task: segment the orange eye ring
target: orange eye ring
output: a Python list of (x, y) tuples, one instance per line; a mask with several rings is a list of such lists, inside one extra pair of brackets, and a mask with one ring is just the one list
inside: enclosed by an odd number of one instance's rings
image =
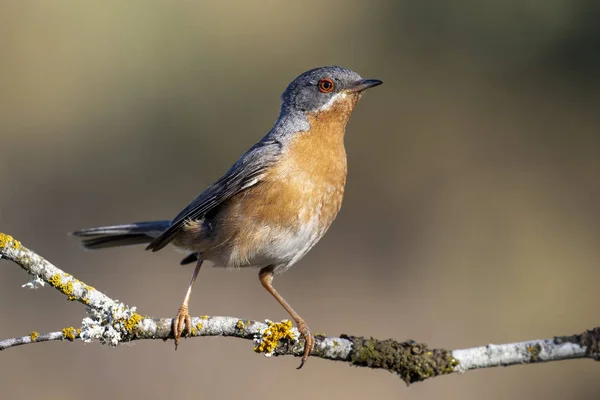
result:
[(324, 79), (319, 80), (318, 85), (317, 84), (319, 90), (323, 93), (329, 93), (333, 91), (335, 87), (333, 80), (332, 80), (328, 78), (324, 78)]

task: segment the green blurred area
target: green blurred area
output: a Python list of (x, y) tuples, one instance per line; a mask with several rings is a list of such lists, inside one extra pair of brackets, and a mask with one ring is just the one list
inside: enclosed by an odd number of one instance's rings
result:
[[(178, 266), (180, 255), (167, 251), (150, 255), (137, 248), (85, 253), (66, 232), (83, 227), (171, 217), (269, 130), (278, 113), (279, 95), (294, 77), (308, 68), (335, 63), (385, 82), (362, 98), (348, 127), (346, 140), (350, 172), (344, 206), (331, 231), (308, 256), (274, 283), (316, 332), (416, 339), (437, 346), (455, 348), (572, 334), (597, 325), (600, 248), (600, 114), (600, 3), (591, 0), (509, 1), (246, 1), (7, 1), (0, 3), (0, 231), (11, 234), (74, 276), (152, 316), (175, 315), (192, 270)], [(265, 359), (252, 353), (250, 343), (217, 338), (188, 340), (174, 353), (171, 343), (146, 342), (111, 350), (95, 345), (52, 343), (13, 349), (2, 354), (1, 372), (2, 399), (47, 399), (76, 394), (90, 399), (159, 396), (247, 397), (276, 398), (362, 398), (366, 396), (463, 399), (597, 399), (599, 366), (583, 361), (483, 371), (438, 379), (406, 389), (400, 380), (381, 372), (355, 369), (315, 359), (298, 373), (295, 359)], [(14, 266), (4, 262), (0, 284), (0, 339), (79, 324), (84, 310), (48, 288), (31, 293), (19, 287), (28, 278)], [(190, 313), (276, 319), (288, 317), (259, 285), (255, 271), (229, 272), (207, 268), (201, 272)]]

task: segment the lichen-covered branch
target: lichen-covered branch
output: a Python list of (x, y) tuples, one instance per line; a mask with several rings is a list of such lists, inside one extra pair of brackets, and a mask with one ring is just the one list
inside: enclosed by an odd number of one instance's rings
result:
[[(455, 350), (429, 348), (426, 344), (409, 341), (382, 340), (344, 335), (339, 337), (317, 336), (315, 347), (310, 356), (330, 360), (347, 362), (354, 366), (384, 369), (397, 374), (408, 384), (445, 374), (460, 373), (473, 369), (580, 358), (600, 359), (600, 326), (577, 335), (556, 337), (549, 339)], [(81, 302), (86, 305), (88, 314), (83, 320), (79, 328), (69, 327), (57, 332), (43, 334), (32, 332), (26, 336), (0, 341), (0, 350), (33, 343), (60, 340), (74, 341), (78, 339), (88, 342), (95, 341), (113, 346), (123, 342), (147, 339), (172, 339), (172, 320), (168, 318), (152, 318), (138, 313), (134, 307), (128, 307), (114, 300), (59, 269), (11, 237), (0, 233), (0, 257), (14, 262), (34, 277), (25, 287), (36, 288), (47, 283), (67, 296), (68, 300)], [(211, 336), (226, 336), (253, 340), (255, 351), (270, 356), (290, 355), (302, 356), (304, 343), (290, 321), (273, 322), (268, 320), (262, 322), (230, 317), (214, 317), (204, 316), (192, 318), (193, 328), (190, 337)]]

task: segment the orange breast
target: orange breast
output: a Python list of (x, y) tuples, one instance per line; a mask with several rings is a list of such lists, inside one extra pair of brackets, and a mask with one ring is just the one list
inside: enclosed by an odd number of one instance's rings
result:
[(302, 256), (319, 240), (332, 223), (341, 207), (347, 171), (346, 155), (344, 145), (345, 128), (353, 103), (347, 105), (348, 112), (337, 103), (329, 111), (309, 116), (310, 132), (297, 132), (286, 146), (280, 162), (268, 171), (260, 183), (237, 196), (220, 218), (221, 230), (214, 244), (223, 253), (229, 253), (229, 264), (238, 266), (251, 265), (268, 258), (277, 258), (277, 247), (281, 248), (281, 259), (290, 258), (295, 251)]
[(298, 222), (304, 223), (317, 214), (323, 225), (328, 227), (335, 217), (341, 206), (347, 174), (347, 165), (344, 144), (345, 126), (354, 103), (350, 104), (337, 104), (326, 112), (309, 116), (310, 131), (296, 133), (287, 147), (280, 163), (269, 171), (264, 183), (248, 194), (248, 206), (255, 210), (251, 213), (268, 223), (274, 223), (293, 228)]

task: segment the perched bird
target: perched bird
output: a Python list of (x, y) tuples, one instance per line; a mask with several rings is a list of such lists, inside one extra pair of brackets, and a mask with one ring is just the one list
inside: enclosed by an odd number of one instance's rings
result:
[(341, 206), (346, 179), (347, 167), (344, 139), (346, 125), (356, 104), (365, 90), (381, 84), (380, 80), (364, 79), (353, 71), (335, 66), (311, 69), (293, 80), (282, 94), (280, 112), (273, 128), (241, 157), (223, 176), (201, 193), (172, 220), (144, 222), (79, 230), (71, 234), (81, 238), (85, 248), (94, 249), (148, 243), (147, 250), (157, 251), (170, 244), (191, 253), (180, 264), (197, 263), (186, 293), (173, 324), (176, 348), (184, 330), (191, 333), (191, 321), (188, 308), (192, 288), (205, 259), (223, 267), (258, 267), (260, 283), (285, 309), (294, 320), (305, 341), (305, 346), (300, 369), (314, 348), (314, 338), (304, 320), (273, 287), (273, 276), (284, 272), (301, 259), (323, 236), (335, 218)]

